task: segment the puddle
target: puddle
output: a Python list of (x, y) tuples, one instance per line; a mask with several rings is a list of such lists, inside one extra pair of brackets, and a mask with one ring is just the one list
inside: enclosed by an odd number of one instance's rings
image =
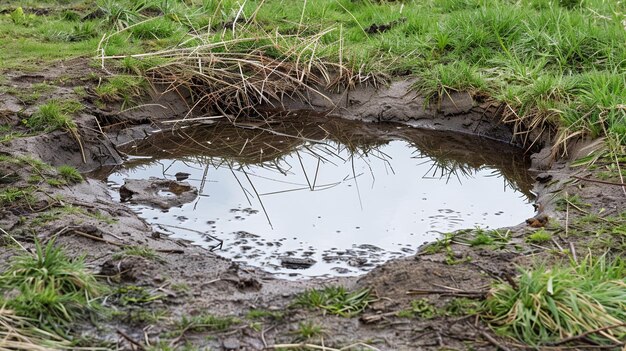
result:
[[(122, 168), (109, 175), (108, 181), (115, 196), (126, 178), (145, 179), (152, 177), (183, 180), (198, 188), (198, 195), (193, 202), (165, 210), (144, 205), (130, 204), (131, 208), (161, 232), (207, 247), (226, 257), (291, 277), (360, 274), (390, 259), (414, 254), (419, 246), (440, 237), (442, 233), (464, 228), (497, 228), (516, 224), (533, 215), (527, 159), (517, 149), (471, 136), (424, 131), (397, 125), (375, 125), (318, 117), (293, 117), (260, 123), (241, 124), (237, 127), (225, 124), (189, 128), (153, 135), (125, 150), (131, 156)], [(160, 191), (165, 198), (177, 195), (169, 191)]]

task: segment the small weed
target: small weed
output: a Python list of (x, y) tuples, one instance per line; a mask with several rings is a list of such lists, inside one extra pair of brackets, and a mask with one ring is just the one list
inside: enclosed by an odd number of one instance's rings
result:
[(143, 287), (129, 285), (131, 286), (124, 286), (120, 287), (114, 292), (112, 296), (118, 300), (120, 304), (124, 306), (131, 305), (131, 306), (138, 305), (145, 305), (164, 298), (166, 296), (163, 294), (156, 294)]
[(279, 320), (283, 318), (284, 314), (281, 312), (274, 311), (260, 310), (252, 309), (254, 310), (250, 310), (246, 315), (246, 318), (251, 320), (258, 319), (263, 319), (268, 318), (274, 320)]
[(110, 216), (99, 211), (94, 211), (92, 212), (87, 212), (87, 216), (88, 216), (102, 222), (106, 224), (113, 224), (118, 222), (119, 220)]
[(34, 202), (33, 190), (29, 188), (8, 187), (0, 191), (0, 203), (4, 205), (10, 205), (20, 201), (24, 201), (29, 204)]
[(441, 239), (438, 239), (434, 242), (430, 243), (425, 247), (421, 250), (426, 254), (434, 254), (442, 252), (449, 248), (456, 234), (454, 233), (445, 233)]
[(425, 319), (430, 319), (435, 317), (439, 315), (438, 309), (425, 298), (420, 299), (411, 301), (411, 308), (406, 310), (399, 311), (396, 315), (402, 318), (415, 318), (417, 317)]
[(124, 248), (121, 252), (115, 253), (112, 257), (113, 259), (118, 260), (129, 256), (142, 257), (148, 260), (162, 262), (163, 260), (153, 249), (145, 247), (135, 246), (129, 246)]
[(67, 183), (65, 180), (61, 179), (46, 179), (46, 183), (51, 186), (54, 187), (61, 187), (67, 185)]
[(473, 246), (477, 246), (490, 245), (494, 242), (494, 238), (489, 235), (485, 233), (478, 233), (474, 239), (470, 241), (470, 245)]
[(294, 303), (295, 306), (300, 306), (310, 308), (316, 308), (321, 309), (326, 312), (344, 317), (351, 317), (359, 314), (365, 310), (369, 304), (375, 300), (370, 294), (370, 289), (363, 289), (353, 292), (349, 292), (341, 287), (328, 287), (321, 290), (308, 290), (297, 297)]
[(80, 183), (84, 180), (82, 176), (79, 171), (75, 168), (71, 166), (67, 165), (64, 165), (57, 167), (57, 170), (64, 181), (70, 184)]
[(579, 195), (575, 194), (576, 195), (570, 195), (566, 193), (566, 194), (555, 202), (557, 210), (562, 211), (566, 211), (568, 205), (576, 209), (581, 209), (585, 207), (589, 207), (589, 204), (583, 202)]
[(220, 317), (212, 315), (204, 314), (202, 315), (189, 317), (183, 316), (181, 320), (177, 324), (177, 329), (182, 333), (189, 331), (195, 332), (216, 331), (224, 331), (228, 329), (232, 326), (241, 322), (233, 317)]
[(100, 9), (104, 14), (104, 21), (110, 25), (113, 29), (121, 30), (137, 22), (141, 17), (139, 12), (142, 8), (141, 1), (136, 2), (134, 6), (128, 6), (128, 4), (117, 0), (102, 0), (97, 2)]
[(479, 228), (475, 230), (475, 237), (467, 242), (472, 246), (484, 246), (499, 245), (503, 245), (507, 244), (510, 240), (510, 231), (506, 231), (503, 235), (499, 230), (486, 230)]
[(146, 310), (139, 308), (135, 309), (132, 309), (123, 313), (123, 317), (131, 323), (137, 325), (146, 325), (155, 324), (166, 319), (169, 314), (168, 310), (162, 310), (158, 309), (154, 310)]
[(322, 327), (312, 322), (300, 322), (298, 328), (294, 333), (296, 334), (296, 341), (306, 341), (313, 338), (321, 336), (324, 334)]
[(82, 109), (82, 105), (74, 101), (64, 101), (52, 100), (40, 106), (38, 111), (33, 114), (25, 123), (28, 127), (34, 130), (38, 130), (51, 131), (61, 129), (72, 131), (76, 131), (76, 125), (70, 116)]
[(544, 229), (540, 229), (529, 235), (526, 239), (527, 242), (537, 244), (544, 243), (552, 240), (552, 233), (549, 232)]
[(96, 95), (104, 102), (112, 102), (121, 101), (124, 107), (131, 104), (136, 97), (139, 96), (145, 92), (147, 85), (145, 79), (137, 76), (124, 75), (120, 75), (109, 78), (106, 82), (95, 88)]
[(84, 215), (88, 213), (81, 208), (75, 206), (68, 205), (58, 208), (54, 208), (47, 211), (41, 213), (34, 219), (30, 223), (31, 227), (37, 227), (52, 221), (57, 220), (67, 215), (76, 214), (80, 214)]
[(186, 292), (190, 290), (191, 288), (187, 283), (183, 282), (179, 283), (174, 283), (170, 285), (171, 289), (176, 292)]
[(481, 304), (479, 301), (466, 298), (454, 298), (445, 305), (444, 310), (445, 315), (450, 316), (459, 316), (474, 315), (480, 312)]
[(73, 90), (76, 95), (81, 98), (85, 98), (88, 97), (88, 94), (85, 88), (86, 87), (80, 86), (76, 86), (78, 87), (74, 87)]
[(17, 25), (21, 25), (26, 26), (30, 24), (36, 17), (34, 14), (26, 14), (23, 9), (22, 7), (17, 7), (15, 10), (10, 13), (10, 17), (12, 22)]

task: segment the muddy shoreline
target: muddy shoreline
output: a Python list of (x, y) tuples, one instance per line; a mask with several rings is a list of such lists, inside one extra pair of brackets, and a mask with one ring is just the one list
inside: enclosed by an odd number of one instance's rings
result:
[[(139, 307), (149, 311), (166, 311), (169, 319), (206, 312), (246, 320), (247, 311), (258, 309), (285, 313), (281, 320), (263, 319), (260, 328), (247, 320), (224, 332), (187, 334), (183, 339), (214, 349), (262, 350), (277, 344), (292, 344), (294, 331), (302, 321), (314, 321), (324, 326), (323, 342), (327, 345), (348, 345), (363, 341), (380, 350), (463, 349), (468, 345), (477, 350), (501, 348), (485, 325), (473, 315), (443, 315), (428, 319), (397, 318), (396, 312), (406, 309), (417, 298), (427, 298), (435, 307), (444, 309), (458, 297), (453, 291), (485, 291), (493, 279), (511, 279), (516, 273), (516, 266), (528, 266), (539, 260), (556, 261), (566, 259), (557, 249), (576, 247), (582, 253), (590, 244), (591, 237), (555, 235), (555, 244), (531, 245), (524, 239), (549, 218), (562, 225), (585, 215), (557, 206), (564, 193), (577, 195), (594, 208), (604, 208), (607, 213), (617, 213), (626, 207), (626, 196), (614, 185), (576, 180), (573, 176), (593, 178), (593, 171), (570, 167), (570, 162), (589, 151), (588, 142), (571, 149), (568, 157), (552, 160), (548, 135), (533, 147), (533, 165), (539, 180), (535, 184), (537, 216), (528, 222), (500, 229), (511, 237), (502, 249), (477, 248), (451, 241), (446, 251), (423, 250), (415, 256), (389, 262), (360, 277), (297, 281), (284, 281), (260, 270), (233, 263), (205, 250), (180, 240), (172, 240), (153, 230), (124, 205), (111, 200), (104, 182), (93, 179), (72, 186), (58, 187), (43, 184), (37, 194), (39, 201), (61, 195), (60, 203), (84, 209), (82, 213), (67, 214), (38, 226), (31, 225), (40, 213), (21, 209), (3, 211), (0, 226), (28, 245), (32, 245), (32, 233), (44, 241), (53, 237), (73, 255), (85, 255), (90, 266), (116, 285), (141, 286), (163, 295), (162, 299)], [(120, 164), (124, 158), (117, 147), (173, 125), (164, 121), (184, 118), (188, 107), (175, 96), (154, 94), (143, 106), (119, 112), (120, 106), (97, 107), (90, 97), (77, 97), (72, 88), (96, 84), (82, 78), (92, 71), (86, 60), (72, 60), (35, 74), (13, 74), (9, 76), (10, 84), (18, 89), (28, 89), (38, 82), (58, 82), (48, 98), (77, 98), (86, 106), (75, 119), (79, 129), (82, 148), (70, 134), (59, 131), (13, 139), (0, 146), (0, 153), (11, 156), (30, 155), (54, 166), (69, 164), (84, 172)], [(435, 106), (425, 107), (424, 99), (410, 92), (411, 81), (398, 81), (385, 88), (366, 87), (331, 96), (337, 107), (331, 114), (366, 122), (398, 122), (420, 128), (470, 134), (519, 146), (521, 142), (509, 126), (500, 123), (497, 106), (475, 100), (467, 93), (454, 93)], [(320, 311), (289, 308), (295, 296), (305, 290), (338, 284), (349, 289), (370, 288), (379, 297), (361, 317), (346, 318), (324, 315)], [(84, 328), (83, 334), (113, 343), (121, 349), (134, 349), (133, 342), (164, 340), (169, 327), (165, 320), (148, 323), (131, 319), (133, 308), (112, 303), (108, 306), (119, 311), (119, 317)], [(18, 97), (5, 93), (0, 96), (0, 115), (19, 130), (20, 121), (35, 112), (37, 105), (23, 103)], [(158, 252), (159, 260), (131, 257), (114, 258), (123, 246), (146, 246)], [(283, 100), (285, 109), (328, 111), (326, 102), (313, 99), (311, 104)], [(29, 168), (14, 169), (22, 179), (29, 179)], [(13, 250), (3, 250), (4, 261), (17, 252)], [(470, 237), (476, 233), (467, 231), (458, 237)]]

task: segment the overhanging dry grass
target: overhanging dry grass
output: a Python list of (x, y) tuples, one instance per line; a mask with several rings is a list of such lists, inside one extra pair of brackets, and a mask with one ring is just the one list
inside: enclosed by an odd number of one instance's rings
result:
[[(239, 116), (253, 114), (257, 105), (276, 106), (286, 97), (307, 102), (314, 96), (328, 99), (321, 90), (337, 86), (349, 86), (376, 80), (372, 77), (355, 74), (339, 63), (331, 63), (318, 57), (317, 52), (323, 44), (321, 38), (336, 29), (331, 28), (311, 36), (289, 35), (265, 32), (255, 23), (249, 23), (222, 35), (191, 35), (186, 41), (171, 49), (126, 56), (101, 56), (102, 67), (114, 66), (116, 61), (132, 59), (139, 63), (157, 63), (143, 71), (153, 84), (166, 87), (165, 91), (176, 91), (189, 102), (190, 113), (200, 111), (218, 113), (232, 120)], [(124, 35), (122, 31), (103, 39), (99, 52), (104, 53), (108, 38), (118, 35)]]
[(34, 326), (29, 319), (16, 315), (14, 311), (0, 306), (0, 350), (22, 350), (43, 351), (65, 349), (69, 349), (71, 345), (68, 341), (54, 334), (41, 329)]

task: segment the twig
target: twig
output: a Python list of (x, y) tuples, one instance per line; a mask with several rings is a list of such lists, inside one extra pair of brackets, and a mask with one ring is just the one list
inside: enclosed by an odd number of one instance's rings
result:
[(71, 230), (72, 233), (89, 238), (93, 240), (100, 241), (109, 244), (114, 245), (120, 247), (125, 245), (123, 244), (117, 243), (112, 241), (101, 238), (85, 233), (81, 231), (75, 230)]
[(452, 296), (474, 297), (479, 298), (483, 298), (487, 295), (487, 291), (458, 291), (454, 290), (432, 289), (409, 289), (406, 294), (409, 295), (419, 295), (440, 294), (444, 294)]
[(565, 237), (568, 237), (569, 218), (569, 207), (570, 203), (568, 200), (566, 203), (566, 209), (565, 226)]
[(134, 345), (140, 349), (140, 350), (144, 350), (145, 349), (143, 345), (138, 342), (134, 340), (128, 335), (126, 333), (119, 329), (116, 329), (116, 332), (130, 343), (133, 345)]
[(0, 228), (0, 231), (9, 238), (23, 250), (26, 252), (30, 252), (20, 243), (12, 236), (7, 232), (4, 229)]
[(369, 348), (371, 350), (378, 350), (378, 349), (366, 344), (362, 343), (357, 343), (353, 344), (340, 348), (334, 348), (326, 346), (304, 343), (296, 343), (292, 344), (277, 344), (268, 347), (274, 349), (284, 348), (289, 349), (296, 349), (307, 348), (319, 350), (332, 351), (344, 351), (358, 346), (363, 347)]
[(556, 246), (557, 246), (560, 252), (563, 252), (564, 251), (560, 244), (553, 238), (551, 238), (551, 240), (555, 245)]
[(154, 251), (164, 253), (168, 253), (181, 254), (185, 253), (185, 251), (181, 249), (158, 249)]
[(575, 247), (573, 243), (571, 242), (569, 242), (569, 247), (573, 258), (576, 263), (578, 264), (578, 261)]
[[(570, 337), (565, 338), (554, 342), (547, 343), (547, 345), (555, 346), (558, 345), (585, 338), (591, 334), (599, 333), (600, 332), (615, 328), (618, 328), (626, 326), (626, 323), (621, 323), (619, 324), (606, 326), (599, 328), (587, 331), (581, 334)], [(626, 344), (622, 342), (620, 345), (624, 345)]]
[(263, 342), (264, 348), (264, 349), (268, 348), (268, 346), (265, 337), (265, 333), (275, 328), (275, 325), (274, 325), (270, 327), (265, 329), (262, 329), (260, 334), (262, 342)]
[(498, 348), (504, 351), (510, 351), (510, 349), (502, 344), (486, 332), (484, 331), (480, 331), (480, 335), (482, 336), (488, 341)]
[(614, 182), (606, 181), (595, 179), (586, 178), (578, 176), (572, 176), (572, 178), (579, 180), (602, 184), (619, 186), (624, 187), (626, 186), (626, 183), (618, 182)]
[(365, 315), (360, 318), (364, 323), (372, 323), (377, 322), (389, 316), (396, 316), (399, 311), (391, 311), (393, 312), (389, 312), (378, 314)]

